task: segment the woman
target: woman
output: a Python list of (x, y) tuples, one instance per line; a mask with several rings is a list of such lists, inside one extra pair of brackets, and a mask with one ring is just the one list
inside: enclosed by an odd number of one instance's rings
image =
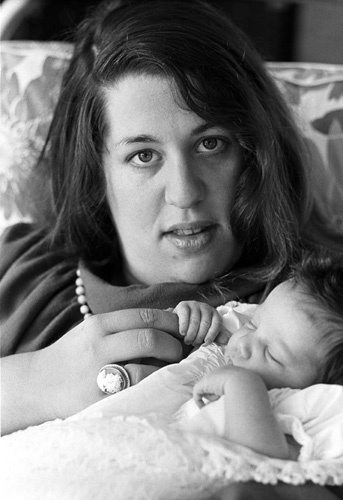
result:
[[(44, 222), (32, 227), (20, 225), (5, 234), (2, 266), (3, 346), (4, 363), (4, 374), (9, 363), (12, 389), (2, 417), (5, 432), (58, 417), (66, 417), (103, 397), (95, 382), (98, 369), (109, 363), (123, 363), (133, 384), (156, 369), (156, 365), (179, 360), (186, 352), (177, 339), (177, 323), (172, 315), (162, 311), (146, 312), (145, 308), (162, 309), (175, 306), (180, 300), (202, 297), (216, 305), (233, 296), (244, 299), (261, 289), (267, 281), (280, 277), (297, 255), (302, 229), (308, 218), (310, 205), (300, 143), (289, 114), (257, 56), (242, 35), (210, 7), (201, 3), (168, 2), (164, 5), (103, 5), (80, 27), (75, 40), (75, 52), (65, 76), (50, 133), (51, 158), (48, 172), (42, 162), (39, 180), (46, 178), (47, 199), (51, 200)], [(87, 295), (78, 289), (94, 316), (82, 323), (74, 282), (78, 265)], [(15, 398), (13, 384), (29, 398)]]
[(97, 374), (103, 365), (114, 364), (125, 367), (121, 372), (133, 385), (165, 363), (176, 362), (189, 352), (179, 340), (176, 316), (162, 309), (173, 307), (181, 300), (201, 299), (215, 306), (233, 298), (248, 300), (251, 295), (262, 292), (268, 282), (281, 280), (305, 243), (304, 227), (308, 227), (311, 205), (301, 143), (288, 111), (254, 49), (235, 27), (204, 2), (161, 2), (120, 4), (116, 2), (101, 6), (80, 26), (75, 39), (75, 51), (65, 76), (48, 140), (50, 156), (48, 166), (42, 161), (38, 168), (40, 183), (39, 196), (50, 200), (43, 218), (34, 225), (18, 225), (8, 230), (3, 239), (0, 298), (2, 307), (3, 432), (9, 432), (51, 419), (67, 417), (106, 396), (96, 384)]

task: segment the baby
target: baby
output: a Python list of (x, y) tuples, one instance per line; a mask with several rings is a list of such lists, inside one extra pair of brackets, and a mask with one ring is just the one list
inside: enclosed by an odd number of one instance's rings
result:
[[(292, 442), (288, 442), (272, 410), (267, 390), (284, 387), (302, 389), (318, 383), (333, 384), (343, 384), (343, 257), (318, 258), (308, 257), (289, 279), (275, 287), (261, 305), (243, 306), (246, 315), (237, 313), (237, 329), (228, 340), (225, 354), (230, 363), (205, 375), (193, 387), (193, 397), (199, 408), (223, 396), (225, 437), (270, 456), (281, 458), (295, 458), (296, 452)], [(231, 305), (221, 307), (216, 310), (206, 304), (192, 301), (180, 303), (173, 311), (178, 315), (180, 332), (185, 336), (185, 342), (195, 345), (208, 344), (214, 341), (224, 343), (231, 328), (225, 329), (225, 313)], [(231, 303), (232, 311), (243, 309), (238, 303)]]
[(343, 385), (343, 256), (317, 257), (308, 256), (286, 281), (275, 287), (261, 305), (232, 302), (216, 309), (199, 302), (182, 302), (173, 311), (178, 315), (181, 332), (184, 336), (185, 342), (201, 346), (180, 362), (168, 365), (158, 370), (137, 384), (107, 398), (84, 410), (86, 414), (100, 411), (105, 415), (132, 415), (155, 419), (167, 420), (168, 424), (187, 431), (205, 433), (229, 439), (271, 457), (302, 460), (343, 457), (343, 393), (338, 384)]

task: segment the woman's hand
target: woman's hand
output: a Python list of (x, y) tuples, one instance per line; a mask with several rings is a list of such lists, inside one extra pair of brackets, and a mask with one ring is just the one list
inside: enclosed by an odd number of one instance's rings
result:
[[(106, 364), (115, 363), (123, 364), (130, 375), (131, 383), (134, 384), (159, 368), (155, 364), (160, 365), (180, 361), (183, 356), (183, 347), (177, 338), (181, 338), (178, 332), (178, 319), (176, 315), (166, 311), (149, 309), (130, 309), (92, 316), (76, 326), (52, 345), (40, 351), (10, 356), (2, 359), (2, 399), (3, 407), (2, 418), (3, 432), (9, 432), (56, 418), (65, 418), (106, 397), (97, 386), (96, 379), (100, 368)], [(148, 364), (143, 364), (145, 358), (149, 358)]]

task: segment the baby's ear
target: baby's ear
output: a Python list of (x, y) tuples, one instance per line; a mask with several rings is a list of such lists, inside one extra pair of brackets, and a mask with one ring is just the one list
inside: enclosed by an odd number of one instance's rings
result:
[(222, 345), (227, 345), (228, 342), (232, 335), (232, 334), (230, 331), (223, 327), (222, 326), (218, 335), (215, 339), (215, 342)]

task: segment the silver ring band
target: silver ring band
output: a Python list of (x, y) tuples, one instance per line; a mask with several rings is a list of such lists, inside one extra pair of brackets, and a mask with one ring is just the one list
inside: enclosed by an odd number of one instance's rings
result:
[(116, 364), (109, 364), (102, 367), (99, 372), (96, 380), (98, 386), (103, 393), (108, 394), (114, 394), (130, 386), (130, 380), (129, 375), (127, 371), (123, 366)]

